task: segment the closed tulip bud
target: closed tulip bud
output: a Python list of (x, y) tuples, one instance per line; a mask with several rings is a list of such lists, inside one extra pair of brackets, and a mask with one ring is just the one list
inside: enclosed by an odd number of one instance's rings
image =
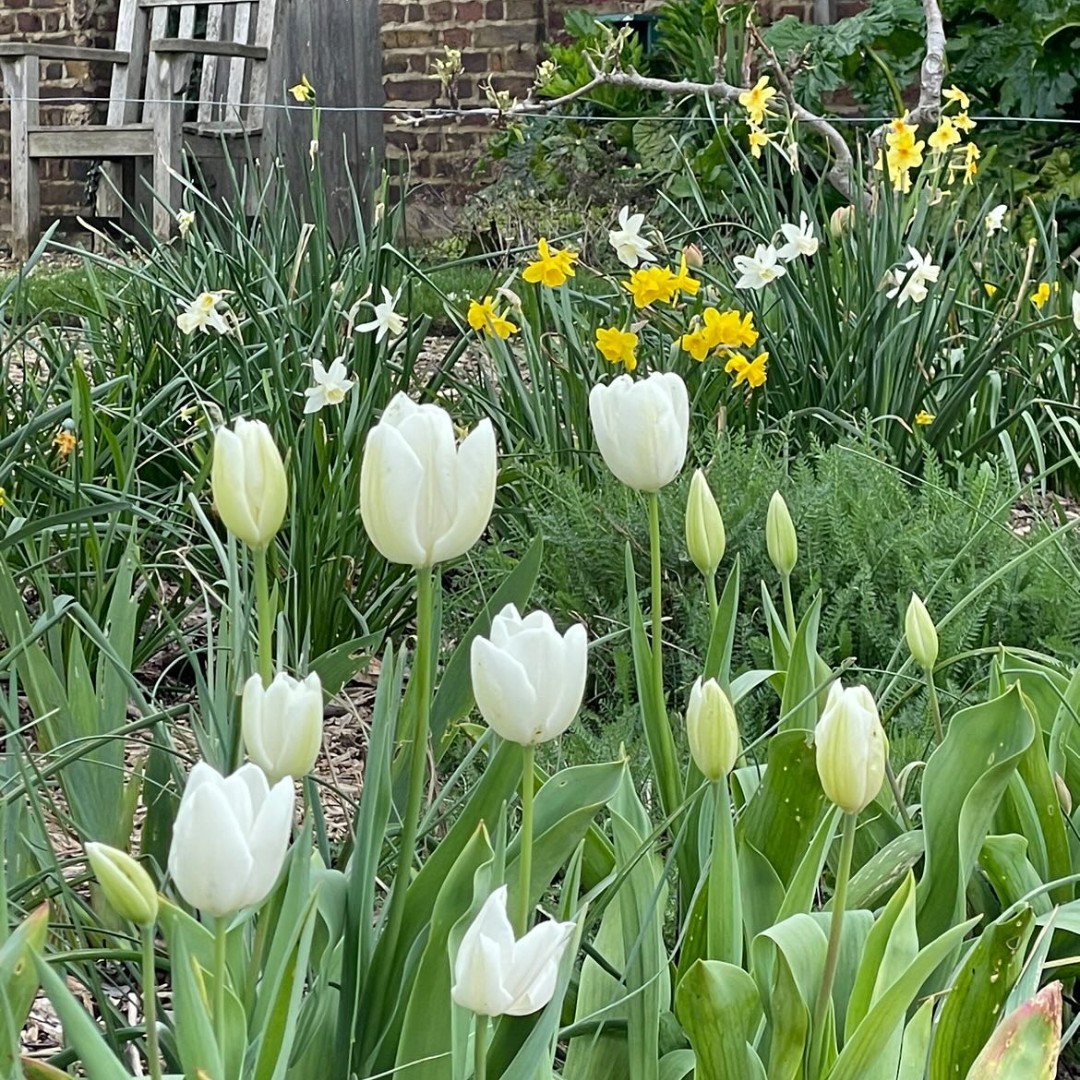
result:
[(288, 501), (288, 486), (283, 462), (267, 426), (261, 421), (251, 421), (241, 418), (236, 420), (233, 430), (221, 426), (216, 432), (211, 476), (212, 492), (219, 516), (231, 533), (253, 548), (265, 548), (272, 540), (282, 525)]
[(1071, 793), (1063, 778), (1059, 773), (1055, 772), (1053, 776), (1055, 787), (1058, 797), (1060, 806), (1066, 817), (1070, 817), (1072, 813), (1072, 798)]
[(689, 422), (689, 401), (685, 384), (680, 376), (672, 372), (654, 372), (642, 381), (623, 374), (608, 384), (598, 383), (592, 388), (589, 398), (589, 412), (596, 441), (606, 465), (620, 481), (637, 490), (653, 493), (674, 480), (681, 470), (686, 458)]
[(913, 592), (905, 617), (905, 634), (908, 647), (917, 663), (926, 670), (932, 670), (936, 664), (939, 648), (937, 632), (933, 621), (925, 605), (919, 596)]
[(816, 765), (820, 781), (827, 797), (846, 813), (859, 813), (878, 795), (884, 779), (887, 750), (887, 740), (880, 721), (876, 704), (869, 690), (861, 686), (845, 689), (838, 680), (832, 685), (824, 711), (815, 728)]
[(854, 218), (854, 205), (844, 205), (839, 207), (831, 214), (829, 228), (833, 238), (840, 239), (845, 231), (851, 228)]
[(158, 912), (158, 893), (148, 873), (134, 858), (122, 851), (103, 844), (92, 842), (85, 845), (88, 861), (106, 899), (113, 909), (121, 916), (140, 926), (152, 925), (156, 921)]
[(777, 571), (784, 576), (790, 575), (797, 561), (798, 551), (797, 535), (786, 502), (777, 490), (772, 497), (768, 508), (766, 522), (766, 540), (769, 557)]
[(262, 770), (251, 762), (226, 778), (205, 762), (198, 762), (191, 771), (176, 815), (168, 861), (169, 872), (184, 901), (208, 915), (223, 916), (260, 903), (274, 886), (283, 865), (293, 820), (294, 792), (292, 780), (284, 779), (271, 788)]
[(481, 1016), (529, 1015), (548, 1005), (555, 992), (561, 959), (574, 933), (575, 923), (542, 922), (517, 941), (506, 913), (507, 890), (504, 885), (491, 894), (465, 933), (455, 958), (451, 994), (455, 1003)]
[(242, 700), (242, 735), (248, 757), (264, 771), (271, 785), (287, 776), (298, 778), (305, 776), (312, 770), (321, 746), (323, 727), (323, 703), (321, 685), (318, 675), (313, 673), (301, 682), (280, 671), (265, 689), (260, 675), (253, 675), (245, 683)]
[(704, 263), (704, 256), (702, 251), (699, 246), (694, 243), (689, 243), (683, 248), (682, 255), (685, 260), (688, 269), (699, 269), (703, 267)]
[(727, 695), (714, 678), (704, 682), (699, 677), (692, 687), (686, 713), (687, 731), (691, 755), (697, 767), (709, 781), (718, 781), (731, 772), (738, 755), (739, 735), (734, 709)]
[(725, 530), (719, 509), (702, 470), (698, 469), (693, 475), (686, 510), (686, 537), (687, 549), (691, 559), (701, 574), (709, 579), (714, 575), (724, 555), (726, 544)]
[(527, 746), (550, 741), (566, 731), (580, 708), (585, 688), (587, 665), (587, 636), (584, 626), (577, 623), (560, 636), (548, 614), (538, 610), (522, 618), (513, 604), (508, 605), (494, 617), (488, 637), (476, 636), (471, 647), (471, 680), (477, 707), (490, 727), (503, 738)]
[(388, 561), (414, 567), (426, 567), (458, 557), (474, 545), (486, 527), (493, 508), (496, 487), (497, 459), (494, 430), (486, 418), (457, 446), (453, 422), (447, 412), (434, 404), (415, 405), (403, 392), (392, 398), (381, 418), (368, 434), (361, 469), (361, 516), (371, 542)]

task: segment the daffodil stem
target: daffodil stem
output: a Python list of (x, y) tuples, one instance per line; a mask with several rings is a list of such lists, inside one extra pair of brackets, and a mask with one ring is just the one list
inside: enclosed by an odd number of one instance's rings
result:
[(409, 778), (405, 811), (402, 823), (395, 876), (390, 899), (386, 932), (389, 938), (392, 956), (397, 950), (417, 836), (425, 780), (430, 719), (432, 658), (434, 645), (434, 580), (432, 567), (417, 568), (417, 641), (411, 680), (416, 680), (414, 731), (410, 747)]
[(829, 939), (822, 980), (814, 1012), (810, 1065), (811, 1075), (815, 1075), (819, 1067), (823, 1045), (825, 1021), (837, 968), (850, 874), (857, 818), (856, 814), (844, 813), (839, 863), (836, 875)]
[(521, 821), (519, 867), (519, 888), (516, 933), (519, 938), (529, 930), (533, 834), (534, 776), (535, 749), (533, 745), (525, 745), (523, 749), (523, 767), (521, 797), (522, 817)]
[(797, 627), (791, 589), (790, 574), (783, 574), (782, 579), (782, 589), (786, 626), (789, 643), (789, 647), (793, 647), (794, 641), (797, 631)]
[(944, 739), (944, 733), (941, 715), (940, 705), (932, 668), (925, 668), (925, 675), (931, 715), (933, 724), (936, 744), (940, 745)]
[(152, 1080), (161, 1080), (162, 1073), (156, 1014), (156, 971), (154, 941), (154, 925), (150, 923), (141, 927), (143, 1009), (146, 1032), (146, 1050), (149, 1073)]
[(718, 611), (718, 602), (715, 575), (707, 575), (705, 579), (706, 589), (710, 613), (710, 628), (715, 625)]
[(253, 553), (255, 570), (256, 598), (258, 634), (258, 656), (260, 673), (264, 687), (268, 687), (273, 677), (273, 657), (272, 646), (273, 614), (270, 604), (267, 564), (267, 552), (265, 547), (255, 548)]
[(214, 991), (214, 1007), (213, 1011), (214, 1029), (220, 1054), (224, 1058), (226, 1054), (226, 1021), (225, 1016), (227, 969), (227, 936), (229, 916), (219, 916), (214, 919), (214, 972), (215, 976)]
[(475, 1019), (474, 1054), (474, 1080), (486, 1080), (486, 1061), (488, 1045), (489, 1026), (490, 1022), (488, 1016), (477, 1014)]

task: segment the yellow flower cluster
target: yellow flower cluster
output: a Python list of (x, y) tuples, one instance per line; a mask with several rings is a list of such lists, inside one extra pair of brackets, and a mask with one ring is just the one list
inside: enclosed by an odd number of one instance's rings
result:
[(885, 138), (887, 149), (883, 155), (880, 151), (874, 167), (880, 171), (886, 168), (894, 190), (906, 193), (911, 189), (911, 172), (922, 165), (925, 141), (915, 139), (917, 126), (907, 123), (906, 118), (897, 118), (890, 122)]
[(750, 129), (748, 140), (752, 156), (756, 159), (761, 157), (762, 150), (774, 136), (766, 133), (763, 126), (767, 115), (771, 115), (770, 104), (771, 99), (776, 96), (777, 91), (769, 85), (769, 76), (762, 76), (752, 88), (738, 95), (738, 102), (746, 110)]
[(551, 288), (561, 287), (570, 277), (576, 276), (573, 266), (579, 255), (571, 250), (552, 250), (545, 238), (541, 237), (538, 241), (538, 257), (526, 267), (522, 274), (524, 281), (532, 283), (539, 283)]
[(766, 352), (762, 352), (750, 362), (741, 353), (732, 353), (725, 366), (725, 372), (734, 374), (734, 385), (738, 386), (745, 381), (751, 388), (757, 388), (765, 384), (767, 378), (766, 365), (770, 355)]
[(744, 315), (736, 310), (720, 311), (710, 306), (703, 313), (701, 323), (692, 331), (682, 336), (680, 343), (683, 350), (689, 353), (697, 362), (703, 362), (709, 354), (718, 349), (752, 348), (760, 335), (753, 325), (753, 315), (750, 311)]
[(600, 327), (596, 328), (596, 347), (607, 361), (614, 364), (622, 363), (628, 372), (633, 372), (638, 364), (635, 350), (639, 340), (637, 334), (614, 327), (609, 328)]
[(503, 340), (507, 339), (510, 335), (518, 331), (518, 326), (499, 314), (495, 310), (493, 297), (489, 295), (484, 297), (482, 301), (472, 300), (467, 315), (468, 323), (473, 330), (483, 330), (487, 336), (496, 336)]
[(696, 295), (701, 283), (690, 275), (685, 252), (681, 258), (679, 269), (677, 273), (667, 267), (649, 266), (636, 270), (631, 275), (629, 281), (623, 282), (623, 287), (631, 294), (636, 308), (641, 309), (649, 307), (655, 302), (672, 303), (680, 292), (690, 296)]

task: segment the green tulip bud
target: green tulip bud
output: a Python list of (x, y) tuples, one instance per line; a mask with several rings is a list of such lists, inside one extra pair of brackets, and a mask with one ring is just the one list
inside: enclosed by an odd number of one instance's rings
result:
[(698, 469), (693, 476), (686, 508), (685, 524), (687, 549), (691, 559), (701, 574), (707, 578), (713, 577), (723, 557), (726, 545), (726, 536), (721, 514), (702, 470)]
[(797, 535), (786, 503), (778, 491), (773, 495), (768, 508), (766, 523), (766, 540), (769, 557), (777, 571), (784, 576), (789, 576), (797, 562), (798, 552)]
[(925, 605), (919, 596), (913, 592), (905, 617), (905, 633), (908, 647), (917, 663), (926, 670), (932, 670), (936, 663), (939, 648), (936, 627)]
[(704, 682), (699, 677), (691, 690), (686, 716), (688, 739), (692, 757), (699, 770), (709, 781), (718, 781), (731, 772), (738, 755), (739, 733), (734, 710), (729, 698), (714, 678)]
[(152, 925), (156, 921), (158, 912), (158, 894), (148, 873), (134, 858), (122, 851), (103, 844), (91, 842), (86, 844), (85, 848), (90, 866), (108, 902), (118, 914), (140, 926)]
[(831, 687), (827, 704), (815, 729), (816, 766), (824, 792), (833, 803), (846, 813), (859, 813), (878, 795), (884, 780), (888, 744), (873, 697), (867, 688), (860, 686), (844, 689), (837, 680)]

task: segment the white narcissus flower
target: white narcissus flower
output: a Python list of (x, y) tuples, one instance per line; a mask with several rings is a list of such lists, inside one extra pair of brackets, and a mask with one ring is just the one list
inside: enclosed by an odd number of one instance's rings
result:
[(517, 941), (506, 912), (507, 888), (502, 886), (491, 894), (464, 935), (454, 961), (451, 995), (455, 1003), (481, 1016), (529, 1015), (548, 1005), (555, 992), (561, 959), (575, 932), (575, 923), (542, 922)]
[(1080, 290), (1074, 290), (1071, 303), (1072, 313), (1072, 319), (1077, 330), (1080, 330)]
[(210, 329), (216, 330), (221, 334), (228, 334), (232, 328), (222, 313), (217, 310), (217, 306), (225, 295), (224, 291), (212, 292), (207, 290), (185, 305), (183, 301), (177, 301), (184, 309), (176, 318), (178, 328), (185, 334), (190, 335), (196, 330), (200, 330), (204, 333), (209, 333)]
[(596, 441), (606, 465), (619, 480), (636, 490), (654, 492), (671, 482), (681, 471), (686, 458), (689, 422), (689, 403), (687, 389), (681, 377), (674, 372), (653, 372), (648, 378), (636, 381), (624, 373), (609, 384), (597, 383), (589, 394), (589, 412)]
[(371, 542), (389, 561), (415, 567), (426, 567), (455, 558), (469, 549), (480, 538), (493, 509), (497, 472), (497, 456), (494, 429), (486, 417), (457, 446), (453, 422), (447, 412), (434, 404), (415, 405), (403, 392), (391, 399), (379, 422), (368, 433), (361, 469), (361, 515)]
[(777, 252), (778, 257), (786, 262), (791, 261), (801, 256), (812, 256), (818, 251), (819, 241), (814, 232), (814, 226), (804, 210), (800, 215), (799, 224), (785, 223), (781, 224), (780, 228), (786, 242)]
[(335, 358), (328, 371), (319, 359), (313, 357), (312, 362), (314, 385), (305, 390), (306, 399), (304, 410), (305, 414), (315, 413), (328, 405), (336, 405), (341, 403), (350, 389), (355, 385), (355, 380), (348, 379), (343, 356)]
[(272, 784), (288, 776), (300, 779), (312, 770), (321, 747), (323, 728), (323, 701), (321, 683), (317, 673), (311, 673), (303, 680), (297, 680), (280, 671), (265, 689), (260, 675), (252, 675), (244, 685), (241, 710), (243, 742), (249, 758), (263, 770)]
[(281, 527), (288, 503), (288, 484), (283, 462), (267, 426), (262, 421), (237, 418), (232, 431), (223, 426), (216, 431), (211, 474), (211, 489), (219, 516), (229, 531), (253, 548), (266, 547)]
[(939, 278), (941, 267), (932, 263), (930, 252), (924, 258), (915, 247), (909, 247), (911, 257), (904, 267), (908, 271), (905, 275), (898, 270), (891, 271), (890, 281), (893, 287), (886, 293), (889, 299), (897, 299), (898, 306), (902, 306), (909, 299), (916, 303), (924, 302), (928, 294), (927, 283), (935, 283)]
[(733, 261), (736, 269), (740, 272), (741, 276), (734, 286), (739, 289), (760, 289), (786, 274), (786, 268), (778, 261), (779, 253), (773, 245), (759, 244), (756, 248), (753, 256), (736, 256)]
[(179, 234), (182, 239), (186, 237), (195, 224), (196, 216), (195, 211), (183, 209), (177, 212), (176, 217)]
[(609, 230), (609, 242), (614, 249), (620, 262), (630, 268), (636, 268), (640, 262), (652, 261), (651, 243), (639, 234), (645, 220), (644, 214), (639, 213), (630, 215), (628, 206), (624, 206), (618, 215), (619, 229)]
[(587, 673), (587, 634), (584, 626), (576, 623), (560, 636), (548, 614), (538, 610), (522, 618), (514, 604), (509, 604), (493, 618), (488, 637), (476, 636), (471, 647), (471, 680), (477, 707), (489, 726), (502, 738), (527, 746), (547, 742), (561, 735), (570, 726), (582, 703)]
[(838, 680), (831, 687), (823, 713), (816, 726), (814, 736), (817, 769), (824, 792), (833, 803), (846, 813), (859, 813), (877, 796), (884, 780), (888, 745), (873, 696), (865, 686), (844, 688)]
[(991, 235), (1005, 228), (1004, 223), (1004, 218), (1008, 208), (1006, 204), (999, 204), (990, 210), (984, 218), (984, 226), (987, 234)]
[(356, 327), (356, 332), (376, 332), (376, 343), (380, 342), (388, 335), (392, 339), (401, 335), (406, 325), (405, 317), (396, 312), (395, 307), (398, 297), (391, 294), (387, 287), (383, 286), (382, 291), (384, 299), (382, 303), (373, 305), (375, 318), (369, 322)]
[(293, 820), (294, 794), (292, 780), (282, 780), (271, 789), (261, 768), (250, 762), (226, 778), (205, 762), (198, 762), (189, 775), (175, 819), (168, 861), (169, 874), (184, 900), (207, 915), (224, 916), (260, 903), (273, 888), (284, 862)]

